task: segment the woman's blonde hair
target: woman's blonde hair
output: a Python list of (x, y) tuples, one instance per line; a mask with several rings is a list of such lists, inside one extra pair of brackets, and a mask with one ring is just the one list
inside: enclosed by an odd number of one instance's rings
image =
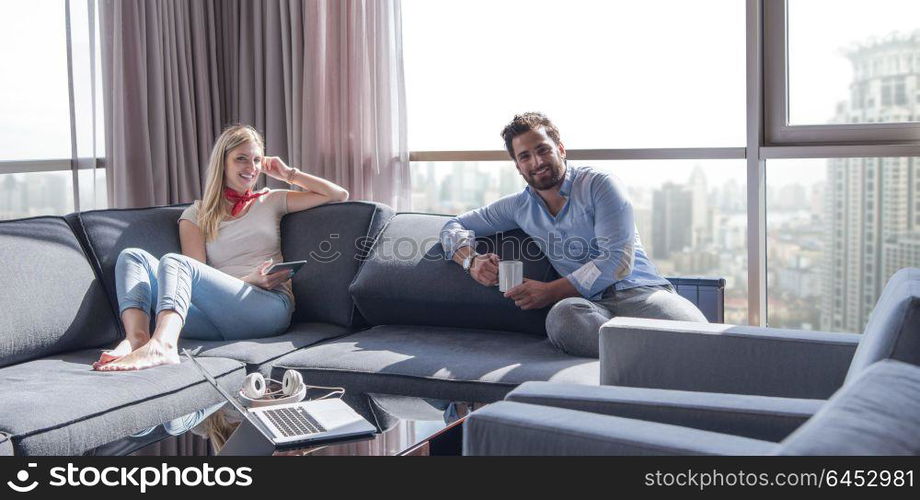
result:
[(220, 223), (230, 212), (228, 207), (223, 201), (223, 194), (225, 183), (226, 158), (230, 151), (246, 143), (255, 143), (264, 151), (264, 141), (261, 135), (251, 126), (238, 124), (225, 129), (215, 142), (209, 160), (207, 178), (204, 195), (199, 204), (198, 224), (207, 242), (212, 241), (217, 237)]
[(239, 422), (232, 422), (228, 420), (224, 412), (224, 407), (210, 415), (203, 421), (203, 429), (210, 441), (213, 453), (217, 455), (240, 424)]

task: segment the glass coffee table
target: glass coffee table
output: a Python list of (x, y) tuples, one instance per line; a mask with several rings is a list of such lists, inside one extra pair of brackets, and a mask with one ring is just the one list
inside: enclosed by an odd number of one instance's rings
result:
[(462, 424), (469, 412), (482, 405), (477, 404), (381, 394), (361, 394), (344, 397), (344, 401), (375, 426), (380, 431), (372, 436), (303, 448), (275, 451), (274, 456), (417, 456), (462, 455)]
[[(462, 425), (468, 413), (484, 404), (460, 402), (381, 394), (346, 394), (342, 400), (378, 429), (376, 434), (359, 438), (324, 443), (310, 447), (276, 450), (274, 456), (415, 456), (462, 455)], [(87, 453), (93, 455), (121, 455), (126, 454), (159, 455), (158, 441), (181, 435), (197, 422), (190, 433), (210, 440), (210, 453), (217, 454), (228, 438), (235, 432), (240, 421), (239, 415), (229, 404), (223, 404), (179, 418), (182, 429), (173, 429), (167, 424), (157, 426), (135, 436), (130, 436), (96, 448)], [(205, 447), (208, 441), (201, 440), (200, 445)]]

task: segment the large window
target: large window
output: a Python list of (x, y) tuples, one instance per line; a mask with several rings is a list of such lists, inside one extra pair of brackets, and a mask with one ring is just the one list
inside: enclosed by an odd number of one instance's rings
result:
[(103, 129), (101, 121), (100, 66), (97, 23), (91, 3), (85, 1), (35, 0), (27, 2), (4, 2), (0, 19), (0, 48), (5, 71), (0, 83), (0, 219), (67, 213), (78, 207), (83, 210), (106, 207), (104, 172), (101, 167)]
[(765, 2), (767, 145), (760, 153), (766, 160), (767, 197), (766, 224), (769, 324), (779, 326), (861, 333), (886, 282), (897, 269), (920, 265), (920, 156), (916, 137), (920, 136), (920, 27), (920, 4), (911, 0), (855, 1), (802, 0)]
[(543, 111), (559, 125), (567, 148), (653, 148), (743, 146), (745, 97), (744, 2), (729, 0), (690, 2), (683, 0), (649, 0), (626, 2), (587, 0), (468, 0), (460, 3), (441, 0), (403, 0), (404, 49), (410, 150), (416, 151), (437, 150), (501, 150), (500, 130), (516, 112)]
[(63, 2), (56, 0), (40, 0), (32, 2), (4, 2), (0, 33), (0, 45), (3, 49), (4, 76), (0, 82), (0, 158), (7, 160), (58, 158), (69, 158), (71, 154), (70, 141), (65, 16)]
[(916, 146), (916, 139), (920, 134), (920, 120), (913, 111), (918, 99), (915, 90), (917, 76), (920, 72), (920, 3), (913, 0), (764, 0), (764, 60), (766, 145), (901, 145)]
[(795, 0), (788, 2), (789, 106), (789, 125), (874, 122), (892, 123), (920, 120), (912, 111), (918, 95), (908, 92), (920, 70), (920, 36), (913, 33), (920, 27), (920, 2), (913, 0), (844, 1), (840, 0)]
[(404, 0), (404, 36), (414, 210), (457, 214), (524, 187), (502, 149), (498, 131), (517, 112), (539, 109), (558, 122), (571, 160), (615, 172), (630, 188), (641, 236), (663, 274), (720, 276), (727, 278), (727, 321), (810, 329), (860, 332), (886, 280), (899, 267), (920, 265), (920, 171), (915, 164), (920, 147), (920, 4), (915, 0), (797, 0), (592, 2), (488, 1), (449, 2)]
[(896, 157), (892, 158), (853, 158), (790, 160), (772, 160), (767, 163), (768, 215), (769, 323), (774, 326), (856, 332), (862, 331), (887, 280), (899, 269), (920, 264), (920, 158)]
[[(409, 145), (417, 161), (412, 162), (413, 211), (455, 214), (480, 206), (523, 188), (524, 183), (505, 153), (499, 131), (517, 113), (534, 110), (544, 112), (559, 126), (571, 163), (592, 166), (619, 176), (628, 188), (643, 244), (661, 273), (667, 276), (717, 276), (727, 278), (726, 318), (734, 322), (747, 322), (746, 179), (743, 148), (745, 144), (745, 4), (736, 0), (697, 2), (670, 0), (627, 2), (502, 0), (475, 0), (461, 3), (424, 0), (404, 0), (404, 38), (409, 124)], [(465, 152), (482, 150), (486, 156), (472, 157)]]
[[(644, 160), (640, 161), (607, 161), (571, 162), (575, 164), (589, 164), (599, 170), (618, 176), (627, 187), (634, 211), (636, 226), (644, 248), (660, 272), (669, 277), (696, 276), (718, 276), (726, 279), (725, 320), (741, 324), (747, 320), (746, 184), (744, 162), (740, 160)], [(475, 162), (415, 162), (412, 169), (413, 209), (424, 212), (453, 214), (460, 213), (485, 205), (505, 195), (520, 191), (525, 185), (511, 161)]]

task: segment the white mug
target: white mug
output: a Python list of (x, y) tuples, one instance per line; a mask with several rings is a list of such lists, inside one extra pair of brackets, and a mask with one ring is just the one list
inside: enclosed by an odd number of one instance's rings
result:
[(503, 293), (519, 285), (523, 282), (523, 261), (507, 260), (499, 262), (499, 290)]

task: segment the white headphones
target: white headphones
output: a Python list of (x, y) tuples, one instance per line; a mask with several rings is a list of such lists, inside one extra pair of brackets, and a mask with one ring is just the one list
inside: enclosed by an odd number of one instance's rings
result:
[[(308, 388), (326, 389), (332, 391), (319, 399), (324, 399), (334, 395), (344, 394), (344, 389), (339, 387), (308, 386), (304, 382), (302, 376), (297, 370), (285, 370), (283, 378), (281, 382), (271, 379), (266, 380), (259, 372), (248, 374), (240, 391), (240, 395), (244, 402), (251, 406), (260, 406), (301, 402), (305, 397)], [(280, 384), (281, 388), (273, 391), (268, 388), (268, 382)]]

